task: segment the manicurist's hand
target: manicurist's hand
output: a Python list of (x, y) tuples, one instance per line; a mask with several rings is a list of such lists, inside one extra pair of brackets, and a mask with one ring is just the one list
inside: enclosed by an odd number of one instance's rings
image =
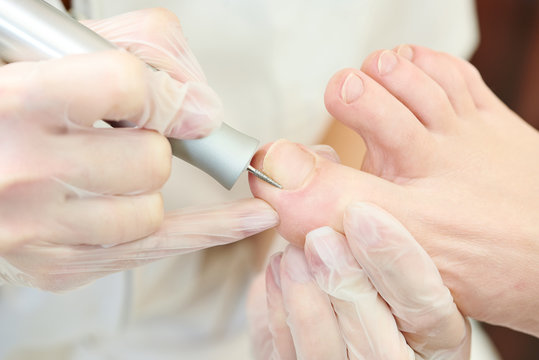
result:
[(347, 208), (344, 219), (344, 236), (329, 227), (319, 228), (307, 234), (304, 250), (290, 244), (284, 253), (273, 256), (265, 274), (254, 283), (250, 294), (249, 309), (254, 350), (259, 359), (428, 359), (470, 359), (470, 325), (457, 308), (450, 293), (429, 256), (398, 221), (381, 209), (367, 203), (354, 203)]
[[(0, 281), (52, 290), (64, 290), (78, 286), (111, 272), (125, 269), (162, 257), (235, 241), (273, 226), (278, 222), (275, 212), (261, 200), (249, 200), (202, 209), (184, 210), (165, 215), (160, 190), (169, 176), (171, 165), (171, 148), (165, 136), (186, 139), (200, 138), (208, 134), (221, 123), (221, 101), (207, 84), (200, 68), (187, 45), (176, 17), (165, 10), (144, 10), (85, 24), (123, 49), (92, 54), (67, 56), (58, 60), (11, 63), (0, 68)], [(111, 121), (126, 120), (137, 125), (136, 129), (93, 128), (94, 123), (102, 118)], [(146, 63), (161, 70), (152, 72)]]

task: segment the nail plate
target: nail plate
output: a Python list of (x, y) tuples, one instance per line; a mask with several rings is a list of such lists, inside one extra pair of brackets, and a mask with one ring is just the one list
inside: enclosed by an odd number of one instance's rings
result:
[(412, 61), (414, 54), (412, 47), (406, 44), (405, 44), (398, 46), (397, 53), (398, 55), (410, 61)]
[(396, 65), (398, 61), (398, 60), (394, 52), (390, 50), (384, 50), (380, 55), (378, 61), (378, 70), (380, 75), (384, 75), (392, 71), (393, 69)]
[(350, 104), (356, 101), (362, 94), (364, 90), (363, 80), (355, 73), (350, 73), (347, 77), (343, 83), (341, 90), (341, 97), (346, 104)]
[(263, 166), (263, 171), (269, 176), (282, 185), (284, 190), (293, 190), (301, 187), (309, 177), (314, 168), (315, 160), (315, 156), (302, 146), (298, 144), (285, 140), (277, 140), (268, 150), (264, 159)]

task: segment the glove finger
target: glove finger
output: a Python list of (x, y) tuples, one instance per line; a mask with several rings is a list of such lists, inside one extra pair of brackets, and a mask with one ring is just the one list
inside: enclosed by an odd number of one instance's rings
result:
[(269, 329), (268, 318), (268, 307), (266, 303), (266, 291), (265, 274), (264, 273), (257, 275), (250, 287), (247, 302), (247, 310), (249, 330), (254, 358), (260, 360), (269, 360), (273, 349), (272, 336)]
[[(116, 271), (132, 267), (132, 263), (143, 261), (151, 261), (174, 255), (184, 254), (216, 246), (232, 243), (261, 232), (275, 226), (278, 222), (278, 217), (276, 213), (267, 203), (257, 199), (245, 199), (238, 201), (216, 205), (187, 208), (167, 213), (159, 230), (148, 237), (102, 250), (103, 255), (108, 254), (104, 259), (108, 270)], [(94, 253), (87, 257), (80, 253), (76, 260), (86, 260), (87, 263), (99, 263), (99, 258)], [(77, 269), (77, 261), (72, 264), (71, 270), (84, 270), (84, 268)]]
[(283, 302), (288, 315), (287, 320), (295, 345), (297, 357), (301, 359), (347, 359), (346, 347), (340, 333), (340, 329), (331, 304), (327, 295), (321, 290), (312, 277), (302, 250), (290, 244), (286, 249), (281, 261), (280, 273)]
[(418, 353), (428, 358), (456, 355), (468, 356), (469, 348), (469, 325), (457, 308), (448, 289), (444, 285), (436, 267), (430, 258), (405, 228), (389, 214), (376, 206), (364, 203), (356, 203), (349, 206), (345, 212), (344, 227), (347, 239), (354, 256), (367, 273), (372, 283), (390, 307), (397, 320), (398, 327), (404, 333), (408, 343)]
[(27, 119), (62, 128), (72, 124), (90, 127), (99, 119), (120, 120), (133, 117), (143, 112), (146, 100), (145, 72), (150, 70), (145, 69), (142, 62), (126, 52), (108, 51), (99, 53), (67, 56), (63, 58), (39, 62), (22, 62), (10, 64), (0, 67), (0, 87), (6, 95), (0, 100), (0, 107), (5, 114), (21, 119)]
[(322, 227), (311, 232), (306, 236), (305, 251), (307, 260), (314, 277), (321, 289), (328, 294), (338, 319), (343, 338), (347, 346), (350, 359), (408, 359), (413, 358), (413, 353), (407, 345), (402, 335), (398, 329), (394, 318), (390, 310), (371, 283), (366, 274), (354, 258), (347, 244), (344, 236), (327, 227)]
[(38, 243), (42, 241), (50, 241), (54, 244), (81, 244), (98, 245), (117, 244), (143, 238), (158, 230), (163, 221), (163, 201), (159, 193), (125, 197), (103, 196), (87, 193), (54, 179), (36, 180), (30, 178), (26, 182), (21, 181), (3, 194), (1, 204), (24, 204), (24, 206), (1, 206), (3, 236), (15, 239), (15, 244)]
[[(67, 56), (60, 59), (38, 62), (24, 62), (14, 63), (0, 67), (0, 87), (6, 95), (0, 98), (0, 109), (6, 116), (36, 122), (49, 127), (58, 133), (67, 128), (90, 127), (98, 120), (127, 120), (139, 127), (155, 130), (162, 134), (184, 139), (192, 139), (207, 135), (221, 123), (222, 109), (220, 101), (213, 91), (204, 83), (199, 82), (179, 83), (163, 72), (153, 71), (137, 58), (127, 52), (111, 50), (99, 53)], [(69, 81), (62, 80), (69, 76)]]
[[(21, 246), (14, 247), (2, 254), (11, 267), (1, 270), (0, 277), (13, 284), (37, 287), (51, 291), (60, 291), (80, 286), (109, 273), (106, 265), (122, 258), (116, 250), (107, 251), (104, 245), (134, 240), (145, 237), (157, 230), (162, 221), (163, 209), (160, 194), (152, 194), (133, 197), (105, 197), (69, 200), (57, 209), (52, 209), (47, 213), (52, 216), (44, 218), (41, 211), (36, 212), (31, 208), (15, 224), (29, 222), (20, 236), (28, 237), (31, 241)], [(27, 195), (38, 197), (43, 193), (43, 186), (37, 186), (37, 191)], [(50, 243), (43, 239), (54, 239), (55, 243)]]
[[(79, 245), (75, 246), (39, 243), (18, 248), (2, 255), (13, 265), (13, 276), (9, 276), (8, 283), (23, 284), (53, 291), (72, 289), (111, 273), (133, 268), (163, 258), (188, 253), (206, 248), (235, 242), (275, 226), (278, 222), (277, 214), (267, 203), (257, 199), (246, 199), (235, 202), (211, 206), (185, 209), (167, 214), (161, 228), (150, 236), (113, 246), (89, 245)], [(100, 222), (90, 221), (89, 231), (95, 230), (104, 233), (107, 224), (113, 224), (116, 231), (132, 231), (154, 214), (145, 214), (145, 208), (132, 215), (120, 216), (112, 210), (108, 216), (103, 215)], [(119, 220), (133, 223), (126, 230), (123, 224), (115, 224)], [(73, 235), (79, 234), (79, 239), (83, 232), (73, 229)], [(90, 216), (91, 209), (85, 209)]]
[(63, 205), (58, 207), (57, 214), (54, 218), (55, 223), (49, 229), (57, 229), (54, 239), (55, 243), (66, 244), (106, 245), (123, 243), (146, 237), (158, 230), (162, 224), (164, 216), (163, 201), (160, 193), (123, 197), (109, 196), (84, 197), (79, 199), (72, 198), (67, 200)]
[(318, 155), (326, 159), (335, 163), (342, 163), (338, 154), (331, 146), (323, 144), (317, 144), (319, 145), (314, 145), (308, 146), (309, 149), (314, 152)]
[(43, 162), (32, 168), (40, 174), (47, 172), (72, 186), (91, 192), (113, 195), (128, 194), (130, 195), (156, 191), (164, 185), (170, 175), (171, 165), (171, 152), (170, 145), (165, 137), (152, 131), (129, 129), (78, 129), (70, 132), (69, 136), (56, 137), (42, 145), (50, 150), (52, 154), (47, 154), (47, 167), (43, 170)]
[(204, 74), (194, 55), (190, 49), (182, 32), (180, 22), (174, 13), (162, 8), (155, 8), (130, 12), (102, 20), (85, 20), (81, 22), (119, 47), (124, 48), (152, 66), (167, 72), (175, 79), (181, 82), (194, 81), (206, 82)]
[(273, 341), (273, 352), (272, 359), (291, 360), (296, 359), (296, 352), (293, 339), (287, 321), (287, 315), (283, 299), (281, 287), (280, 270), (281, 261), (283, 253), (277, 253), (272, 256), (265, 273), (267, 301), (269, 329), (271, 333)]
[[(179, 21), (173, 13), (164, 9), (146, 9), (125, 14), (103, 20), (85, 22), (85, 24), (120, 47), (125, 49), (146, 63), (163, 71), (153, 76), (157, 78), (161, 75), (169, 74), (163, 82), (168, 83), (170, 77), (176, 80), (184, 95), (182, 101), (177, 100), (176, 89), (168, 89), (158, 81), (153, 82), (154, 85), (149, 93), (156, 104), (152, 109), (155, 113), (149, 115), (149, 118), (160, 118), (159, 112), (168, 112), (170, 108), (175, 109), (177, 114), (173, 125), (167, 128), (145, 127), (155, 129), (166, 135), (179, 138), (191, 139), (207, 135), (222, 122), (222, 104), (216, 93), (208, 86), (203, 73), (196, 59), (189, 48), (181, 30)], [(166, 90), (174, 95), (170, 100)]]

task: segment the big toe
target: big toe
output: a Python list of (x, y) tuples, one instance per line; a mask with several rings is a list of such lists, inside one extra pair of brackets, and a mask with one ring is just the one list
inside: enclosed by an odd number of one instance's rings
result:
[(302, 145), (284, 140), (280, 140), (263, 148), (253, 159), (253, 165), (263, 171), (282, 185), (283, 189), (276, 188), (252, 176), (249, 178), (252, 194), (266, 201), (279, 213), (280, 220), (279, 231), (289, 242), (302, 246), (306, 235), (310, 231), (323, 226), (330, 226), (337, 230), (342, 232), (342, 218), (347, 204), (351, 201), (367, 201), (375, 203), (383, 207), (396, 199), (396, 185), (374, 176), (339, 164), (319, 155)]

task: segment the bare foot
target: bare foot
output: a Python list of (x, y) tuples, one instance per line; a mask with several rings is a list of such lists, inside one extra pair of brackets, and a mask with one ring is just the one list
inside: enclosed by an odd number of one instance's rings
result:
[(333, 116), (359, 133), (365, 140), (368, 150), (362, 171), (356, 171), (319, 156), (300, 145), (281, 140), (263, 149), (253, 161), (284, 186), (285, 190), (278, 190), (255, 179), (250, 180), (254, 195), (268, 201), (279, 213), (281, 220), (279, 231), (291, 242), (302, 245), (307, 232), (327, 224), (342, 232), (342, 218), (344, 210), (351, 201), (369, 201), (389, 211), (404, 224), (433, 258), (444, 280), (464, 313), (478, 319), (539, 335), (539, 134), (503, 104), (484, 84), (479, 74), (468, 62), (421, 47), (404, 45), (393, 51), (378, 51), (369, 56), (362, 66), (362, 70), (346, 69), (339, 72), (329, 81), (325, 96), (326, 107)]

